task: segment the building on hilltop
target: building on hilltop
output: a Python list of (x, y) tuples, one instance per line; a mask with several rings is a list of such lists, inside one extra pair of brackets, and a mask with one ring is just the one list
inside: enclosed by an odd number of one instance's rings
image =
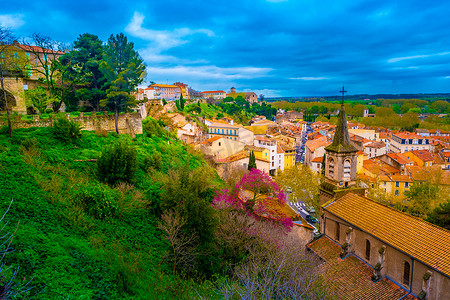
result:
[(202, 98), (205, 99), (212, 98), (217, 100), (221, 100), (225, 98), (226, 96), (226, 92), (221, 90), (217, 90), (219, 91), (207, 91), (201, 92), (202, 94)]
[[(15, 41), (9, 45), (2, 45), (2, 50), (0, 54), (0, 63), (3, 70), (3, 79), (6, 96), (11, 111), (25, 114), (27, 109), (23, 95), (26, 90), (35, 88), (43, 85), (42, 80), (51, 75), (50, 67), (53, 61), (63, 55), (64, 51), (56, 51), (35, 46), (23, 45)], [(0, 93), (0, 111), (6, 111), (4, 92)]]

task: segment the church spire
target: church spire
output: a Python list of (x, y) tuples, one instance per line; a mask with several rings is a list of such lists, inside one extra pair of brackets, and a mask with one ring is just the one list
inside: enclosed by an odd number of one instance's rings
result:
[(342, 97), (341, 108), (339, 112), (337, 124), (332, 144), (325, 148), (325, 150), (336, 152), (344, 152), (342, 153), (351, 152), (357, 152), (357, 149), (350, 143), (350, 139), (344, 106), (344, 95), (347, 91), (346, 92), (343, 85), (342, 92)]

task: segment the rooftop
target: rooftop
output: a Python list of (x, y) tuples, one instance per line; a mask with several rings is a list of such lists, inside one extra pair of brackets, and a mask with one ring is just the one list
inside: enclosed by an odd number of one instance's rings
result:
[(421, 219), (380, 204), (375, 202), (368, 198), (353, 193), (349, 193), (323, 207), (323, 209), (347, 221), (352, 227), (356, 227), (393, 247), (418, 260), (432, 268), (450, 277), (450, 231), (427, 222)]
[(403, 298), (408, 292), (387, 278), (383, 278), (375, 283), (370, 280), (373, 273), (373, 269), (353, 255), (348, 256), (343, 259), (339, 259), (340, 250), (340, 246), (325, 236), (322, 237), (311, 243), (307, 247), (313, 251), (325, 261), (321, 266), (321, 276), (330, 293), (338, 299), (366, 299), (364, 300), (379, 299), (388, 300), (395, 299), (403, 299), (408, 300), (417, 298), (410, 295)]

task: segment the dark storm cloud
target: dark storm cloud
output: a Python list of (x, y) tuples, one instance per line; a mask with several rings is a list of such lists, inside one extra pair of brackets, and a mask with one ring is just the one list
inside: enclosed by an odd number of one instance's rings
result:
[(450, 8), (446, 1), (295, 1), (231, 0), (222, 2), (195, 0), (189, 1), (167, 0), (138, 2), (88, 1), (66, 3), (47, 1), (34, 2), (19, 9), (10, 3), (3, 5), (0, 15), (0, 22), (14, 28), (16, 33), (26, 36), (34, 32), (40, 32), (67, 42), (73, 42), (79, 34), (86, 32), (97, 34), (105, 42), (111, 33), (126, 32), (148, 64), (149, 81), (165, 82), (183, 81), (200, 90), (215, 89), (229, 89), (232, 85), (242, 90), (253, 90), (264, 93), (268, 96), (334, 95), (343, 83), (351, 93), (450, 92), (450, 39), (450, 23), (447, 13)]

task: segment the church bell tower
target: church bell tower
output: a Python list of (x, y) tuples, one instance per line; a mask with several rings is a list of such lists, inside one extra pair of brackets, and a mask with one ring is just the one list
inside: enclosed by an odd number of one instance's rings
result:
[(320, 189), (320, 199), (321, 205), (329, 201), (346, 192), (353, 187), (356, 187), (357, 153), (358, 150), (350, 143), (348, 128), (344, 106), (344, 93), (346, 92), (343, 87), (341, 92), (342, 94), (342, 101), (335, 133), (332, 144), (331, 144), (325, 148), (325, 177)]

